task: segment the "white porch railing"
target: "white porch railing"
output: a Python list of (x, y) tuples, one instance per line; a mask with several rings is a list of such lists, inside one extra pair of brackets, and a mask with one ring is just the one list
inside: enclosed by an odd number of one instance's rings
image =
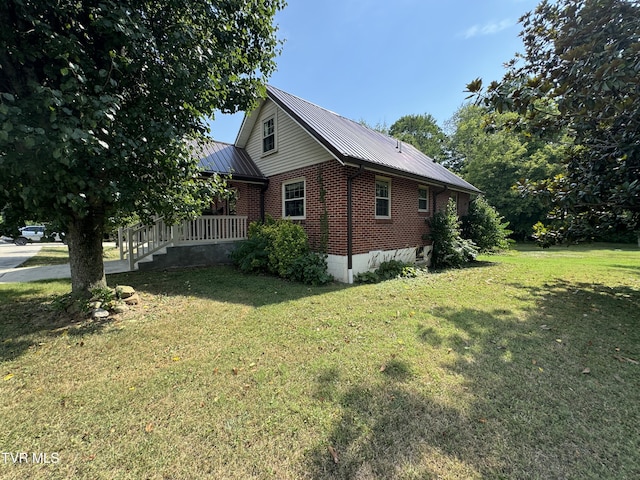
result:
[(213, 215), (211, 216), (203, 216), (171, 226), (166, 224), (163, 219), (158, 219), (151, 225), (139, 224), (131, 227), (119, 229), (118, 236), (120, 251), (120, 259), (129, 259), (129, 268), (133, 271), (137, 262), (168, 246), (210, 244), (243, 240), (247, 238), (247, 216), (227, 216)]

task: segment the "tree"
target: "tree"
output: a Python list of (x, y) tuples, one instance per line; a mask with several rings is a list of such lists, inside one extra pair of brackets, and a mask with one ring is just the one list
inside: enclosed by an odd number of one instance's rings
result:
[(408, 143), (412, 145), (433, 159), (439, 162), (443, 161), (445, 157), (446, 136), (433, 117), (429, 114), (421, 115), (405, 115), (392, 124), (389, 130), (389, 135), (401, 141)]
[[(516, 238), (522, 239), (532, 235), (532, 226), (545, 218), (548, 210), (538, 198), (522, 195), (514, 188), (522, 178), (537, 181), (553, 176), (559, 172), (558, 157), (563, 148), (561, 144), (537, 141), (530, 137), (502, 127), (518, 118), (517, 113), (506, 113), (490, 115), (486, 109), (480, 106), (469, 104), (461, 107), (448, 123), (451, 132), (449, 136), (449, 146), (453, 155), (457, 160), (457, 171), (468, 181), (484, 192), (487, 201), (504, 216)], [(491, 128), (487, 128), (491, 122)]]
[(106, 221), (135, 213), (144, 219), (161, 214), (170, 220), (197, 213), (204, 199), (220, 190), (220, 185), (198, 181), (197, 160), (190, 155), (190, 147), (207, 129), (204, 116), (212, 116), (215, 109), (227, 113), (249, 108), (264, 91), (264, 80), (273, 72), (279, 44), (272, 21), (276, 11), (284, 6), (284, 0), (207, 0), (160, 0), (40, 1), (5, 0), (0, 6), (0, 203), (16, 214), (64, 224), (69, 245), (73, 295), (84, 295), (94, 288), (106, 286), (102, 257), (102, 239)]
[(541, 137), (565, 131), (573, 138), (573, 146), (567, 149), (563, 161), (563, 173), (539, 183), (524, 186), (549, 201), (556, 230), (565, 238), (579, 240), (626, 229), (640, 231), (640, 85), (637, 81), (640, 64), (640, 2), (626, 0), (543, 0), (536, 9), (520, 18), (525, 51), (510, 63), (502, 81), (492, 83), (483, 92), (480, 78), (470, 83), (466, 88), (478, 96), (478, 100), (498, 112), (509, 110), (521, 114), (515, 127)]

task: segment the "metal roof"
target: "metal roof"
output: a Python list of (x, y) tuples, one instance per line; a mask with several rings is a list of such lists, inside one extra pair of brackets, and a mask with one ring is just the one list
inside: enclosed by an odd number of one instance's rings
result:
[(231, 174), (232, 179), (265, 183), (268, 181), (245, 150), (230, 144), (212, 140), (205, 143), (200, 143), (194, 146), (194, 153), (199, 159), (199, 167), (206, 173)]
[(392, 174), (401, 174), (417, 179), (473, 193), (481, 193), (478, 189), (441, 165), (411, 145), (397, 140), (307, 101), (269, 85), (267, 89), (268, 96), (321, 144), (337, 157), (342, 163), (360, 165)]

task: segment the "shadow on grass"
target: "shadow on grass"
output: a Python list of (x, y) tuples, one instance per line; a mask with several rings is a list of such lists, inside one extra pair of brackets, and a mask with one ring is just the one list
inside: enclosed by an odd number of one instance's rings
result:
[(218, 301), (257, 307), (300, 299), (352, 287), (346, 284), (334, 283), (323, 286), (311, 286), (266, 275), (243, 274), (229, 266), (210, 267), (148, 272), (137, 272), (108, 275), (108, 285), (131, 285), (138, 291), (158, 295), (172, 295), (191, 296)]
[(520, 295), (534, 301), (528, 310), (449, 308), (434, 309), (434, 317), (455, 327), (459, 333), (446, 337), (427, 325), (419, 324), (415, 336), (427, 348), (451, 350), (441, 365), (456, 378), (462, 378), (458, 404), (438, 390), (456, 388), (446, 380), (436, 388), (424, 388), (413, 380), (413, 372), (420, 372), (420, 364), (391, 361), (376, 380), (352, 385), (340, 379), (337, 369), (329, 369), (318, 377), (319, 398), (333, 403), (340, 411), (328, 436), (306, 455), (306, 473), (313, 479), (404, 478), (621, 478), (639, 478), (640, 468), (638, 426), (640, 422), (640, 387), (637, 361), (640, 354), (640, 291), (631, 288), (558, 281), (538, 289), (519, 284)]
[(61, 282), (57, 280), (50, 280), (27, 284), (22, 284), (16, 288), (2, 286), (0, 290), (0, 361), (5, 361), (17, 358), (41, 339), (43, 335), (48, 336), (56, 336), (64, 332), (71, 335), (80, 337), (84, 335), (100, 333), (112, 320), (87, 320), (84, 315), (66, 313), (57, 303), (66, 296), (62, 294), (45, 294), (47, 285)]

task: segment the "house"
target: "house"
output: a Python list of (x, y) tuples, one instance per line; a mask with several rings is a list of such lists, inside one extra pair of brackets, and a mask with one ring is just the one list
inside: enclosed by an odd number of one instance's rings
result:
[(471, 196), (481, 193), (476, 188), (413, 147), (269, 85), (266, 98), (252, 111), (245, 116), (234, 145), (217, 142), (201, 145), (198, 154), (203, 173), (231, 173), (230, 184), (236, 194), (230, 199), (212, 207), (216, 214), (246, 216), (248, 222), (262, 219), (267, 215), (277, 218), (287, 217), (302, 225), (308, 234), (312, 248), (325, 250), (328, 256), (328, 271), (339, 281), (351, 283), (355, 274), (377, 267), (384, 260), (395, 259), (410, 262), (430, 251), (430, 247), (422, 236), (429, 231), (425, 219), (444, 206), (451, 197), (456, 200), (459, 215), (466, 213)]

